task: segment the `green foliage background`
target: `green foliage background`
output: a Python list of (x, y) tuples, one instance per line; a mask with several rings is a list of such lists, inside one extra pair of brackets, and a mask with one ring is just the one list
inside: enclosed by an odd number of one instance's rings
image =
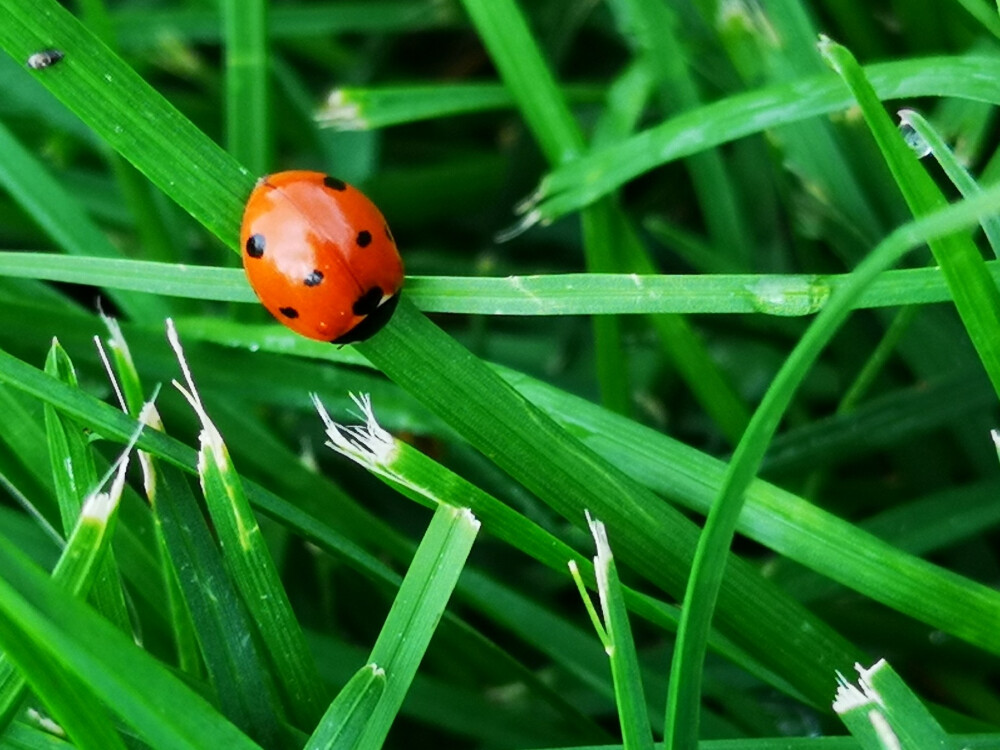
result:
[[(593, 586), (585, 510), (606, 523), (623, 582), (653, 734), (688, 748), (699, 737), (727, 747), (786, 747), (845, 730), (831, 712), (836, 672), (886, 657), (947, 730), (971, 746), (998, 746), (998, 465), (992, 440), (1000, 366), (996, 195), (1000, 15), (986, 0), (737, 0), (347, 0), (307, 3), (0, 0), (0, 241), (0, 651), (0, 700), (18, 672), (79, 747), (303, 747), (326, 706), (349, 680), (312, 742), (341, 747), (386, 747), (590, 747), (618, 742), (636, 707), (626, 706), (565, 565), (573, 558)], [(323, 170), (363, 187), (387, 216), (408, 268), (398, 315), (376, 338), (342, 350), (294, 337), (255, 304), (235, 253), (242, 205), (259, 175), (287, 168)], [(138, 444), (160, 462), (154, 514), (134, 467), (114, 529), (113, 559), (93, 540), (88, 607), (46, 581), (82, 499), (137, 427), (138, 404), (156, 389), (167, 436), (145, 431)], [(240, 549), (249, 514), (230, 532), (211, 503), (211, 530), (192, 495), (201, 425), (170, 381), (182, 375), (165, 337), (165, 318), (174, 318), (205, 408), (220, 431), (241, 481), (218, 479), (234, 508), (252, 507), (263, 539)], [(387, 485), (329, 449), (309, 395), (314, 392), (338, 421), (354, 421), (349, 393), (369, 393), (379, 422), (411, 447)], [(119, 363), (132, 417), (120, 412), (92, 338), (109, 336), (99, 311), (119, 319), (136, 371)], [(61, 747), (31, 714), (0, 702), (0, 747)], [(419, 505), (469, 505), (483, 525), (466, 566), (464, 538)], [(912, 107), (906, 130), (934, 153), (920, 161), (885, 113)], [(671, 701), (665, 697), (682, 600), (688, 611)], [(386, 643), (434, 632), (428, 650), (401, 657)], [(31, 70), (28, 57), (49, 48), (65, 54), (52, 66)], [(420, 666), (412, 685), (392, 681), (406, 658)], [(428, 592), (395, 596), (421, 539), (408, 590)], [(386, 683), (364, 664), (375, 656), (390, 663)], [(254, 609), (260, 591), (277, 609)], [(380, 728), (355, 731), (359, 715)]]

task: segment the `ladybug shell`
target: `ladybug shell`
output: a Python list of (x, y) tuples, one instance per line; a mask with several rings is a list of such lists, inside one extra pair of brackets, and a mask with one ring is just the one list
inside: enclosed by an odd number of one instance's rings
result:
[(242, 261), (250, 284), (266, 309), (286, 326), (308, 338), (339, 343), (364, 340), (379, 331), (394, 311), (404, 276), (403, 265), (391, 233), (380, 211), (362, 192), (340, 180), (315, 171), (287, 171), (261, 177), (247, 201), (241, 228)]

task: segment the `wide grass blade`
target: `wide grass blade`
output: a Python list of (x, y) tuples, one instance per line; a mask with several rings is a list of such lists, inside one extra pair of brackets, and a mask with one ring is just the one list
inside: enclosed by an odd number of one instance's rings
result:
[(881, 660), (868, 669), (856, 665), (859, 675), (858, 686), (849, 683), (843, 675), (838, 674), (838, 688), (834, 708), (863, 750), (882, 750), (886, 748), (921, 748), (946, 750), (951, 744), (948, 737), (927, 709), (886, 661)]
[[(71, 419), (64, 417), (50, 405), (44, 405), (45, 421), (53, 476), (64, 532), (68, 534), (76, 523), (86, 499), (98, 489), (98, 478), (92, 446), (84, 429)], [(101, 565), (101, 572), (91, 594), (91, 601), (96, 609), (125, 632), (132, 632), (119, 572), (113, 552), (109, 551)], [(78, 387), (77, 376), (68, 355), (58, 342), (54, 341), (46, 361), (45, 371), (73, 388)]]
[(263, 175), (271, 168), (271, 153), (272, 149), (269, 74), (268, 4), (263, 0), (224, 0), (221, 5), (225, 38), (225, 60), (226, 146), (229, 153), (254, 174)]
[(395, 718), (463, 568), (479, 529), (480, 524), (469, 511), (441, 505), (436, 511), (409, 568), (371, 653), (370, 662), (385, 672), (385, 689), (369, 719), (366, 732), (354, 747), (375, 749), (381, 747)]

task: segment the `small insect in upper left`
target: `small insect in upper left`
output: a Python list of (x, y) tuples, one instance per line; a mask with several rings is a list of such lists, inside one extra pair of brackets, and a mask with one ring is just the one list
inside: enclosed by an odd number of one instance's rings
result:
[(64, 58), (64, 53), (56, 49), (44, 49), (29, 56), (27, 62), (27, 66), (34, 70), (39, 70), (47, 68), (54, 65)]

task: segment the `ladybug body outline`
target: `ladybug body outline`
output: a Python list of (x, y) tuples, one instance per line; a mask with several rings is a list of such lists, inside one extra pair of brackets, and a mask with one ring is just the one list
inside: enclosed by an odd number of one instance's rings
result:
[(341, 344), (362, 340), (373, 335), (387, 322), (396, 306), (405, 273), (394, 239), (380, 211), (366, 196), (348, 183), (320, 172), (294, 170), (261, 177), (246, 203), (241, 230), (241, 255), (248, 280), (264, 306), (284, 325), (309, 338)]

